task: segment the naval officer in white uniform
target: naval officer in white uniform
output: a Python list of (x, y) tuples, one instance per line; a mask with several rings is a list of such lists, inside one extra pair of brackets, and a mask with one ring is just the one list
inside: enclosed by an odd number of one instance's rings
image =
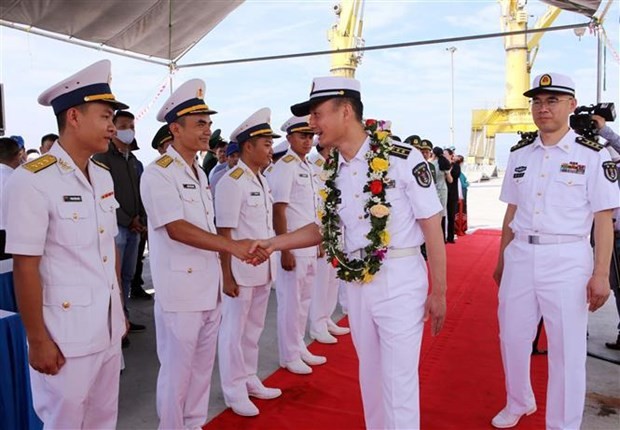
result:
[(165, 154), (146, 167), (141, 179), (141, 193), (149, 221), (148, 226), (151, 271), (156, 294), (154, 310), (158, 357), (161, 365), (157, 383), (157, 410), (160, 420), (159, 429), (200, 428), (206, 423), (211, 379), (221, 315), (220, 307), (222, 279), (218, 251), (227, 251), (243, 259), (249, 258), (247, 247), (215, 234), (213, 199), (206, 175), (196, 161), (196, 153), (207, 149), (211, 131), (211, 115), (217, 113), (204, 102), (205, 84), (201, 79), (192, 79), (180, 86), (163, 105), (157, 116), (158, 121), (167, 123), (174, 140)]
[[(601, 145), (578, 136), (569, 128), (568, 119), (576, 106), (574, 82), (568, 77), (557, 73), (546, 73), (534, 78), (532, 88), (523, 94), (531, 99), (531, 112), (539, 132), (525, 137), (512, 148), (500, 197), (508, 206), (504, 218), (499, 260), (493, 276), (499, 285), (499, 310), (500, 340), (507, 392), (506, 406), (491, 422), (497, 428), (514, 427), (522, 416), (534, 413), (537, 407), (530, 381), (530, 352), (539, 319), (543, 317), (548, 340), (549, 377), (547, 394), (546, 429), (579, 429), (584, 408), (585, 394), (586, 335), (588, 310), (594, 311), (604, 304), (610, 293), (609, 282), (610, 259), (613, 239), (612, 212), (620, 203), (615, 165)], [(594, 257), (588, 238), (594, 219)]]
[[(259, 265), (253, 267), (227, 254), (222, 254), (223, 279), (225, 295), (222, 308), (223, 318), (218, 344), (218, 360), (225, 403), (238, 415), (253, 416), (259, 414), (259, 410), (249, 398), (274, 399), (281, 395), (281, 389), (265, 387), (257, 376), (258, 364), (258, 341), (263, 330), (271, 285), (276, 273), (275, 256)], [(225, 174), (218, 183), (215, 200), (217, 231), (224, 237), (235, 239), (264, 239), (273, 235), (273, 198), (267, 181), (261, 172), (271, 162), (273, 137), (280, 137), (272, 131), (270, 124), (270, 109), (263, 108), (251, 115), (231, 134), (231, 140), (239, 143), (240, 157), (236, 167)]]
[(15, 286), (18, 305), (27, 333), (34, 409), (46, 428), (96, 429), (101, 428), (112, 429), (116, 427), (121, 359), (121, 337), (127, 332), (116, 268), (116, 251), (114, 238), (117, 233), (116, 210), (119, 205), (114, 196), (113, 181), (107, 169), (90, 158), (93, 154), (105, 151), (115, 130), (112, 120), (115, 110), (129, 107), (115, 100), (109, 85), (111, 63), (103, 59), (51, 87), (39, 96), (39, 103), (53, 108), (59, 127), (59, 138), (46, 155), (25, 164), (11, 175), (7, 187), (7, 252), (13, 253)]

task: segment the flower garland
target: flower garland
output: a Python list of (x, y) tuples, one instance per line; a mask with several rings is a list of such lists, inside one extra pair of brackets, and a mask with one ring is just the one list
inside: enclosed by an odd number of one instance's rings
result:
[(348, 259), (342, 248), (341, 239), (340, 217), (338, 213), (338, 206), (341, 201), (341, 192), (336, 185), (339, 154), (335, 149), (324, 165), (323, 177), (325, 181), (325, 188), (320, 193), (323, 200), (323, 210), (321, 214), (323, 241), (323, 245), (331, 263), (337, 270), (337, 276), (344, 281), (366, 283), (370, 282), (379, 270), (387, 253), (390, 240), (390, 236), (386, 228), (389, 218), (391, 205), (386, 200), (387, 172), (389, 168), (389, 154), (391, 146), (390, 140), (389, 123), (370, 119), (365, 121), (365, 128), (370, 136), (370, 150), (364, 155), (368, 162), (367, 182), (362, 191), (368, 194), (368, 198), (364, 207), (365, 217), (370, 219), (371, 228), (366, 237), (370, 242), (364, 249), (365, 254), (362, 259)]

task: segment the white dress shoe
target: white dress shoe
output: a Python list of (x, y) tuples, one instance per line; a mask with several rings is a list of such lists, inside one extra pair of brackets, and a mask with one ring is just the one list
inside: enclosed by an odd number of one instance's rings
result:
[(233, 411), (237, 415), (249, 417), (253, 416), (257, 416), (259, 414), (259, 410), (253, 403), (249, 398), (245, 398), (239, 400), (228, 403), (227, 404)]
[(301, 359), (307, 364), (313, 366), (325, 364), (327, 361), (326, 357), (322, 356), (315, 355), (311, 353), (308, 351), (302, 351), (301, 355)]
[(316, 334), (311, 332), (310, 337), (312, 338), (318, 342), (324, 344), (334, 344), (338, 342), (338, 341), (335, 337), (330, 334), (326, 332), (324, 333)]
[(336, 325), (333, 321), (329, 320), (328, 321), (327, 325), (329, 333), (335, 336), (339, 336), (348, 334), (350, 333), (350, 329), (346, 327), (343, 327)]
[(507, 406), (495, 416), (492, 420), (491, 424), (496, 428), (511, 428), (517, 425), (522, 416), (525, 415), (529, 416), (537, 411), (536, 405), (534, 405), (532, 409), (527, 412), (523, 414), (514, 414), (509, 411)]
[(282, 367), (293, 373), (302, 375), (307, 374), (312, 374), (312, 368), (307, 365), (302, 359), (298, 359), (291, 362), (285, 363)]
[(274, 399), (281, 396), (282, 392), (280, 389), (276, 388), (265, 387), (259, 379), (255, 381), (249, 382), (246, 384), (248, 391), (249, 396), (265, 400)]

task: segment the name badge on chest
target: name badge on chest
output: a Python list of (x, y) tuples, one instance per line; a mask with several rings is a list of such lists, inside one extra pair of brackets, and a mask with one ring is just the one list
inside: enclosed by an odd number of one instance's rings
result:
[(82, 202), (82, 196), (80, 195), (66, 195), (64, 196), (63, 197), (63, 201), (66, 202)]
[(196, 189), (196, 185), (194, 184), (183, 184), (183, 188), (186, 189)]

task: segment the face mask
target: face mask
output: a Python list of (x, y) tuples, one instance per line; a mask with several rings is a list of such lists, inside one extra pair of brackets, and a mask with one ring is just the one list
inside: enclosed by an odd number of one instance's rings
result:
[(134, 138), (135, 134), (134, 130), (130, 129), (126, 129), (122, 130), (117, 130), (116, 135), (117, 139), (127, 145), (131, 144)]

